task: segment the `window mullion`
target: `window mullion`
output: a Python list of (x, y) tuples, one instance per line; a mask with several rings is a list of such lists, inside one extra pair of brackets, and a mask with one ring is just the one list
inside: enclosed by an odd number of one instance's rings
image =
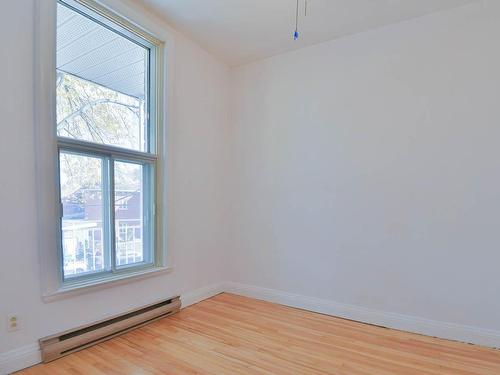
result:
[(112, 155), (117, 158), (128, 160), (134, 160), (146, 162), (157, 161), (157, 155), (153, 153), (131, 150), (109, 145), (104, 145), (78, 140), (71, 139), (62, 137), (58, 137), (58, 145), (60, 149), (70, 150), (81, 153), (99, 155), (105, 156)]
[(142, 183), (144, 192), (143, 201), (143, 206), (144, 208), (142, 213), (144, 226), (143, 227), (144, 249), (148, 249), (145, 253), (148, 262), (156, 264), (154, 246), (155, 242), (153, 237), (154, 219), (154, 184), (152, 180), (153, 172), (155, 169), (155, 164), (145, 164), (143, 170)]
[(112, 188), (114, 176), (113, 177), (112, 159), (106, 156), (103, 160), (103, 198), (104, 214), (102, 230), (103, 236), (102, 240), (105, 263), (105, 269), (113, 271), (115, 269), (113, 257), (113, 229), (114, 215), (113, 213), (114, 207), (112, 206), (113, 202), (113, 192)]
[(115, 193), (114, 162), (114, 158), (110, 158), (108, 163), (109, 167), (109, 175), (108, 192), (109, 202), (107, 206), (109, 209), (109, 239), (108, 243), (110, 248), (111, 268), (112, 272), (115, 272), (117, 267), (116, 262), (116, 239), (115, 212)]

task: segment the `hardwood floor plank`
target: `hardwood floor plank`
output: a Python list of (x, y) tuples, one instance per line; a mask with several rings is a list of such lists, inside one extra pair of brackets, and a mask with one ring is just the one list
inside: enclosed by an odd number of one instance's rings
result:
[(500, 375), (500, 351), (373, 326), (225, 293), (189, 307), (175, 315), (153, 323), (108, 341), (44, 365), (38, 365), (18, 373), (31, 375), (48, 374), (74, 375), (131, 374), (243, 374), (288, 374), (383, 375)]

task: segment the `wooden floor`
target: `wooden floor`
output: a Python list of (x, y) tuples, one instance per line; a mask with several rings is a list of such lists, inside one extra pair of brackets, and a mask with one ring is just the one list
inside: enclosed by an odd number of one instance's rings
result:
[(228, 294), (222, 294), (185, 309), (179, 313), (114, 339), (58, 360), (46, 365), (37, 365), (18, 374), (250, 374), (340, 374), (344, 375), (437, 374), (469, 375), (474, 374), (500, 375), (500, 351), (395, 331), (340, 319)]

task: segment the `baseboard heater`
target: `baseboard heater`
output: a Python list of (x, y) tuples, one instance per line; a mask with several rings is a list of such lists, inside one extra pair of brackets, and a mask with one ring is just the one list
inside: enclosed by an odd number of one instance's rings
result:
[(154, 321), (175, 313), (179, 311), (181, 304), (180, 297), (175, 297), (170, 299), (145, 306), (141, 308), (88, 325), (84, 326), (55, 335), (46, 337), (39, 340), (43, 362), (49, 362), (66, 355), (99, 343)]

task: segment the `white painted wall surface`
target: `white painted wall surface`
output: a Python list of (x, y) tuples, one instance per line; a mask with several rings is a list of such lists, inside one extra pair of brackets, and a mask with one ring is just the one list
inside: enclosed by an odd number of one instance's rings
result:
[[(172, 123), (169, 131), (169, 245), (175, 256), (173, 273), (45, 304), (40, 296), (36, 225), (33, 116), (33, 32), (34, 0), (9, 2), (8, 11), (0, 14), (0, 67), (1, 97), (0, 178), (1, 237), (0, 316), (18, 313), (22, 330), (8, 334), (0, 321), (0, 363), (11, 350), (32, 351), (38, 338), (112, 315), (172, 295), (188, 292), (225, 280), (234, 281), (223, 288), (243, 292), (248, 283), (251, 293), (286, 302), (302, 294), (313, 307), (332, 300), (334, 308), (351, 305), (372, 311), (395, 313), (465, 326), (482, 327), (495, 334), (500, 331), (499, 267), (500, 157), (498, 142), (500, 135), (500, 45), (496, 42), (500, 31), (500, 2), (489, 0), (293, 52), (236, 69), (232, 72), (183, 36), (176, 34)], [(193, 299), (211, 291), (202, 289)], [(121, 6), (121, 0), (105, 0)]]
[(239, 68), (234, 71), (233, 106), (236, 200), (237, 242), (232, 253), (232, 281), (367, 308), (500, 331), (500, 215), (500, 43), (500, 1), (484, 0), (473, 4), (303, 49)]
[[(224, 221), (225, 193), (226, 153), (228, 118), (228, 69), (204, 51), (181, 35), (175, 35), (174, 73), (173, 112), (168, 132), (169, 178), (169, 250), (173, 253), (174, 269), (171, 273), (55, 302), (45, 303), (41, 301), (40, 272), (38, 265), (33, 114), (33, 46), (34, 0), (17, 0), (9, 3), (0, 14), (0, 80), (1, 84), (0, 189), (0, 248), (1, 254), (0, 291), (0, 363), (2, 353), (36, 343), (40, 337), (110, 316), (167, 297), (187, 292), (223, 280), (225, 239), (228, 226)], [(13, 333), (6, 333), (6, 314), (18, 313), (21, 329)], [(114, 1), (127, 12), (134, 13), (122, 2)], [(153, 17), (147, 16), (151, 24)]]

